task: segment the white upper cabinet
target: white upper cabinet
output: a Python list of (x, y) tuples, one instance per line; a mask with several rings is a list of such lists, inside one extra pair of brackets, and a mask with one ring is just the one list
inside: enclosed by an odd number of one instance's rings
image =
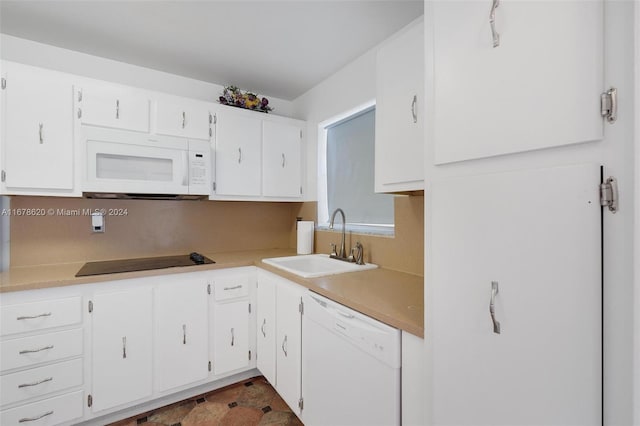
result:
[[(598, 140), (603, 136), (603, 120), (600, 115), (600, 94), (604, 91), (603, 82), (603, 1), (573, 1), (551, 2), (503, 0), (494, 3), (490, 0), (473, 1), (444, 1), (431, 3), (433, 28), (427, 34), (433, 34), (433, 45), (428, 45), (426, 51), (433, 51), (433, 93), (434, 111), (433, 136), (435, 163), (440, 164)], [(498, 5), (493, 12), (495, 18), (492, 25), (489, 18), (494, 4)]]
[(211, 127), (213, 123), (213, 117), (208, 104), (203, 102), (191, 101), (186, 99), (176, 100), (168, 97), (159, 99), (157, 103), (156, 124), (156, 133), (173, 136), (208, 140), (212, 135)]
[(155, 304), (155, 348), (154, 352), (155, 364), (155, 378), (154, 382), (157, 390), (164, 391), (200, 381), (208, 377), (209, 348), (208, 307), (208, 293), (206, 276), (202, 273), (194, 274), (177, 274), (159, 278), (158, 281), (167, 281), (158, 284), (154, 292)]
[(215, 162), (215, 194), (220, 195), (245, 196), (261, 196), (262, 128), (262, 121), (257, 113), (240, 114), (244, 111), (234, 112), (226, 110), (217, 112)]
[(2, 194), (23, 194), (68, 196), (75, 195), (74, 189), (73, 89), (71, 76), (65, 74), (19, 64), (3, 62), (4, 66), (2, 92), (3, 101), (2, 130)]
[(376, 93), (375, 164), (375, 192), (389, 192), (419, 190), (424, 190), (424, 120), (425, 114), (424, 89), (424, 21), (419, 19), (383, 45), (377, 53), (376, 70), (377, 74)]
[(215, 159), (214, 163), (215, 175), (212, 199), (242, 199), (246, 200), (287, 201), (299, 200), (303, 196), (304, 152), (302, 139), (305, 122), (298, 120), (275, 116), (266, 116), (260, 113), (238, 110), (231, 107), (221, 107), (214, 118), (215, 128)]
[(150, 98), (143, 92), (126, 86), (114, 85), (103, 82), (84, 86), (76, 94), (80, 111), (79, 113), (81, 124), (142, 132), (150, 132)]
[(263, 123), (263, 195), (269, 197), (294, 197), (298, 198), (302, 196), (301, 169), (301, 156), (302, 130), (301, 126), (287, 123), (265, 121)]

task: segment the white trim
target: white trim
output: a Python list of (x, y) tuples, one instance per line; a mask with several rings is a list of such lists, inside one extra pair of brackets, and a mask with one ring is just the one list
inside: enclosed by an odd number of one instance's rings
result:
[[(323, 121), (318, 124), (318, 134), (317, 155), (318, 161), (317, 200), (317, 230), (329, 230), (328, 196), (327, 191), (326, 154), (327, 128), (334, 124), (372, 108), (377, 104), (374, 98), (348, 110)], [(347, 223), (346, 230), (361, 234), (390, 235), (394, 235), (394, 225), (360, 224), (353, 224)]]
[(634, 1), (634, 30), (635, 50), (634, 73), (634, 86), (635, 90), (634, 99), (634, 193), (635, 196), (633, 224), (634, 236), (634, 263), (633, 280), (634, 284), (633, 297), (634, 332), (633, 369), (633, 394), (632, 398), (633, 412), (633, 425), (640, 425), (640, 2)]

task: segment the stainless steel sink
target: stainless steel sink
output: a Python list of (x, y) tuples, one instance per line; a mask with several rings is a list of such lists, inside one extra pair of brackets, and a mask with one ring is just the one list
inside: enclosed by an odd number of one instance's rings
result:
[(304, 278), (311, 278), (351, 272), (361, 271), (378, 268), (376, 264), (370, 264), (358, 265), (353, 263), (332, 259), (327, 254), (314, 254), (310, 255), (300, 255), (294, 256), (263, 259), (262, 262)]

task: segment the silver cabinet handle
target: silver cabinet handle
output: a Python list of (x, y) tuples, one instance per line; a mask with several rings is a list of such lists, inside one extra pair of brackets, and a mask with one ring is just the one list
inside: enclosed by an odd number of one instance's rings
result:
[(47, 317), (52, 315), (51, 311), (46, 313), (38, 314), (39, 315), (27, 316), (20, 316), (15, 319), (20, 320), (36, 319), (42, 317)]
[(36, 421), (45, 417), (53, 414), (55, 412), (52, 410), (38, 416), (29, 418), (23, 418), (19, 419), (19, 423), (22, 423)]
[(39, 123), (39, 143), (42, 144), (43, 144), (43, 123)]
[(417, 95), (414, 95), (411, 107), (411, 111), (414, 123), (417, 123), (417, 113), (416, 109), (417, 101)]
[(235, 338), (234, 332), (234, 328), (231, 328), (231, 346), (234, 346)]
[(225, 291), (234, 290), (242, 288), (242, 285), (235, 285), (237, 286), (229, 287), (224, 287), (224, 289)]
[(334, 310), (340, 315), (347, 318), (352, 319), (354, 318), (354, 315), (347, 313), (341, 311), (337, 309)]
[(182, 328), (183, 330), (183, 344), (187, 345), (186, 344), (186, 324), (183, 324)]
[(126, 336), (125, 336), (123, 337), (122, 338), (122, 358), (125, 359), (127, 358), (126, 345)]
[(242, 153), (241, 148), (238, 148), (239, 155), (238, 159), (238, 163), (240, 164), (242, 160)]
[(284, 153), (282, 153), (282, 168), (286, 168), (285, 167), (286, 158)]
[(285, 335), (281, 346), (285, 356), (286, 357), (288, 356), (287, 349), (287, 335)]
[(116, 119), (119, 119), (119, 115), (120, 107), (119, 100), (116, 100)]
[(490, 11), (489, 20), (491, 28), (493, 43), (494, 48), (500, 46), (500, 36), (496, 30), (495, 19), (495, 11), (499, 5), (499, 0), (492, 0), (492, 6)]
[(183, 130), (185, 128), (186, 120), (186, 114), (183, 110), (182, 115), (182, 126)]
[(607, 91), (601, 94), (601, 106), (602, 104), (601, 115), (605, 117), (608, 123), (614, 123), (617, 119), (617, 89), (612, 87)]
[(24, 354), (35, 353), (40, 352), (45, 350), (49, 350), (54, 348), (54, 345), (50, 345), (35, 349), (30, 349), (18, 351), (20, 355)]
[(266, 337), (265, 327), (266, 325), (266, 318), (264, 318), (263, 321), (263, 323), (261, 327), (261, 331), (263, 335), (263, 337), (267, 338)]
[(495, 298), (499, 290), (498, 281), (491, 281), (491, 296), (489, 309), (491, 318), (493, 325), (493, 332), (500, 335), (500, 323), (496, 320), (495, 315)]
[(53, 380), (53, 377), (49, 377), (35, 382), (22, 384), (18, 385), (18, 388), (22, 388), (35, 386), (39, 385), (43, 383), (50, 382)]

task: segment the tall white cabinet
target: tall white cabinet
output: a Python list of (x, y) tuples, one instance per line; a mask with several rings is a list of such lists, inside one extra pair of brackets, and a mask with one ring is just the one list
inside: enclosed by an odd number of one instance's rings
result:
[(603, 2), (525, 2), (501, 1), (427, 2), (426, 7), (426, 82), (428, 99), (425, 206), (426, 267), (425, 272), (426, 345), (430, 356), (432, 405), (426, 413), (434, 424), (483, 425), (596, 425), (602, 423), (602, 276), (600, 184), (601, 178), (598, 141), (602, 139), (601, 93), (605, 91), (603, 72)]
[(73, 89), (71, 76), (65, 74), (14, 63), (3, 63), (2, 90), (3, 115), (1, 154), (2, 162), (1, 181), (3, 194), (22, 194), (64, 196), (74, 195), (74, 156)]

